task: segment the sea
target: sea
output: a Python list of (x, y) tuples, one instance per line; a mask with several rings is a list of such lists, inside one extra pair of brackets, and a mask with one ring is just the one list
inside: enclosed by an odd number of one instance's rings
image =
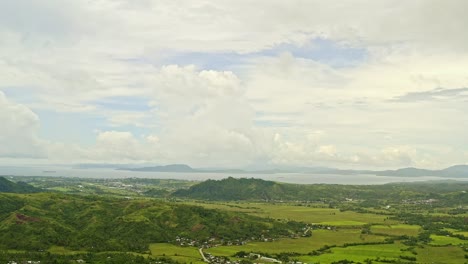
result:
[(9, 166), (0, 166), (0, 176), (39, 176), (62, 177), (97, 178), (142, 178), (165, 179), (173, 179), (195, 181), (202, 181), (210, 179), (217, 180), (229, 177), (240, 178), (255, 178), (279, 182), (301, 184), (334, 184), (357, 185), (374, 185), (401, 182), (436, 181), (447, 180), (468, 181), (468, 178), (451, 178), (427, 176), (417, 177), (407, 177), (379, 176), (367, 174), (354, 174), (350, 175), (330, 174), (296, 173), (282, 173), (268, 174), (246, 173), (190, 173), (168, 172), (143, 172), (119, 170), (106, 168), (100, 169), (88, 169), (74, 168), (59, 166), (55, 167), (47, 166), (33, 166), (29, 167)]

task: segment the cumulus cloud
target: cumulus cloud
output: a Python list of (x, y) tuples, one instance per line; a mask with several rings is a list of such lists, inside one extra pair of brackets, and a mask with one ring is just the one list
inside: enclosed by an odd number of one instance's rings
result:
[(158, 136), (161, 144), (170, 159), (206, 166), (214, 164), (229, 166), (246, 164), (255, 159), (258, 155), (262, 155), (261, 150), (262, 139), (253, 124), (254, 113), (243, 94), (244, 90), (238, 77), (231, 72), (199, 70), (192, 66), (181, 67), (173, 65), (162, 68), (154, 78), (152, 91), (155, 105), (158, 109), (157, 114), (158, 121), (163, 129)]
[(124, 131), (118, 131), (111, 130), (97, 132), (95, 144), (88, 146), (83, 146), (75, 144), (54, 142), (49, 142), (47, 146), (48, 154), (48, 158), (57, 162), (72, 163), (84, 162), (89, 163), (108, 163), (106, 162), (119, 163), (163, 162), (165, 161), (158, 142), (157, 136), (153, 135), (145, 137), (137, 137), (130, 132)]
[(0, 130), (0, 157), (29, 158), (41, 158), (45, 157), (45, 152), (43, 146), (43, 142), (39, 139), (37, 135), (39, 128), (39, 119), (37, 115), (32, 112), (29, 108), (23, 105), (15, 103), (7, 99), (3, 92), (0, 91), (0, 122), (3, 126)]
[[(313, 163), (354, 164), (382, 166), (397, 166), (466, 163), (464, 144), (468, 125), (465, 87), (468, 87), (468, 36), (465, 32), (467, 2), (460, 0), (371, 1), (254, 1), (132, 1), (128, 0), (76, 1), (65, 4), (59, 0), (36, 1), (0, 1), (0, 89), (12, 94), (13, 101), (0, 94), (0, 120), (6, 126), (0, 133), (0, 157), (47, 157), (51, 160), (71, 160), (182, 162), (206, 166), (241, 166), (260, 160), (272, 163), (307, 165)], [(86, 146), (73, 142), (46, 141), (38, 137), (42, 111), (66, 112), (98, 119), (94, 129), (99, 130), (94, 143)], [(273, 54), (276, 47), (300, 48), (314, 45), (318, 38), (344, 49), (357, 50), (366, 54), (355, 63), (340, 68), (326, 60), (315, 60), (301, 53), (286, 52)], [(231, 71), (220, 70), (216, 64), (198, 68), (190, 58), (191, 52), (212, 58), (229, 53), (242, 58)], [(137, 97), (147, 100), (148, 105), (135, 111), (107, 108), (94, 102), (108, 98), (124, 100)], [(188, 54), (185, 61), (164, 65), (175, 54)]]

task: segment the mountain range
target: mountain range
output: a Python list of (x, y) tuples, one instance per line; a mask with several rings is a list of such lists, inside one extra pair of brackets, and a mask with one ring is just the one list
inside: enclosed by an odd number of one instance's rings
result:
[(134, 168), (118, 168), (118, 170), (138, 171), (147, 172), (161, 172), (184, 173), (221, 173), (244, 174), (264, 174), (287, 173), (299, 173), (322, 174), (330, 174), (347, 175), (364, 174), (382, 176), (407, 177), (417, 177), (428, 176), (450, 178), (468, 178), (468, 165), (456, 165), (444, 169), (436, 170), (421, 169), (412, 167), (404, 168), (393, 170), (347, 170), (323, 167), (297, 167), (279, 168), (260, 170), (225, 169), (216, 169), (194, 168), (184, 164), (172, 164), (170, 165)]

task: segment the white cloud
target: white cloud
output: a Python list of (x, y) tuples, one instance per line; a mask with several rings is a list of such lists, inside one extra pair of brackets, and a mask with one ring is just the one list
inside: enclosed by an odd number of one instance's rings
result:
[(260, 149), (262, 140), (252, 123), (254, 114), (250, 106), (243, 95), (243, 89), (238, 78), (231, 72), (207, 71), (201, 71), (192, 66), (183, 67), (175, 66), (163, 67), (155, 77), (152, 90), (157, 108), (158, 121), (163, 129), (159, 136), (160, 142), (169, 159), (179, 161), (206, 166), (214, 164), (229, 166), (247, 164), (253, 160), (259, 155), (263, 155)]
[(108, 162), (117, 163), (130, 163), (153, 162), (158, 162), (164, 160), (158, 143), (157, 136), (153, 135), (143, 138), (138, 138), (130, 132), (122, 131), (100, 131), (96, 136), (96, 143), (90, 146), (82, 146), (74, 144), (67, 144), (52, 142), (48, 144), (48, 158), (53, 161), (65, 163), (77, 163), (81, 162), (92, 163), (104, 163)]
[(42, 158), (46, 156), (43, 148), (43, 143), (37, 136), (39, 128), (39, 118), (30, 109), (23, 105), (12, 102), (5, 97), (4, 93), (0, 91), (0, 121), (1, 125), (0, 134), (0, 157), (29, 158)]
[[(393, 99), (412, 93), (423, 93), (437, 88), (452, 89), (468, 87), (468, 36), (465, 32), (467, 2), (454, 0), (376, 1), (369, 0), (347, 1), (180, 1), (75, 1), (65, 3), (57, 0), (37, 1), (0, 1), (0, 89), (29, 96), (27, 100), (15, 103), (0, 94), (0, 119), (6, 128), (0, 131), (0, 156), (29, 156), (68, 160), (80, 159), (184, 162), (208, 166), (213, 165), (238, 166), (261, 160), (268, 160), (274, 163), (306, 164), (323, 162), (383, 166), (431, 166), (466, 162), (465, 138), (468, 121), (465, 114), (468, 110), (465, 99), (410, 102), (397, 102)], [(368, 55), (352, 67), (337, 68), (320, 62), (294, 56), (287, 52), (278, 56), (249, 56), (236, 72), (200, 69), (192, 65), (189, 57), (178, 65), (161, 65), (169, 56), (198, 51), (213, 59), (221, 53), (244, 54), (263, 51), (285, 43), (297, 46), (315, 44), (309, 42), (319, 36), (339, 46), (357, 48)], [(47, 142), (39, 138), (39, 118), (31, 109), (73, 113), (104, 118), (107, 125), (97, 137), (95, 146), (86, 146), (64, 142)], [(138, 97), (149, 99), (151, 110), (104, 109), (93, 102), (108, 97)], [(145, 128), (145, 132), (126, 131), (129, 127)]]

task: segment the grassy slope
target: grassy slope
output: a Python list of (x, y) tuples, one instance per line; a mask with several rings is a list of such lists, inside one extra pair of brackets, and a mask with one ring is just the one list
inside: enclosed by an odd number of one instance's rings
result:
[[(285, 223), (245, 215), (206, 209), (201, 207), (167, 203), (155, 200), (148, 200), (106, 199), (93, 196), (73, 196), (60, 194), (40, 193), (27, 195), (13, 194), (0, 194), (0, 247), (12, 249), (46, 249), (52, 245), (63, 246), (78, 250), (83, 249), (99, 251), (117, 250), (122, 251), (146, 251), (150, 242), (165, 242), (174, 240), (176, 236), (184, 236), (189, 238), (204, 239), (214, 236), (232, 239), (254, 236), (259, 236), (267, 229), (273, 235), (288, 234), (291, 226)], [(27, 239), (17, 240), (18, 234)]]
[(22, 182), (13, 182), (9, 180), (4, 177), (0, 177), (0, 193), (4, 192), (9, 193), (33, 193), (38, 192), (41, 190), (26, 183)]
[(316, 223), (340, 226), (361, 226), (369, 223), (384, 224), (394, 224), (396, 221), (388, 220), (386, 216), (382, 215), (363, 213), (359, 213), (351, 211), (345, 211), (343, 212), (337, 209), (327, 208), (317, 208), (284, 204), (249, 203), (225, 203), (221, 204), (209, 203), (196, 203), (206, 208), (228, 210), (236, 212), (241, 212), (262, 217), (269, 217), (275, 219), (282, 219), (299, 221), (309, 223)]

